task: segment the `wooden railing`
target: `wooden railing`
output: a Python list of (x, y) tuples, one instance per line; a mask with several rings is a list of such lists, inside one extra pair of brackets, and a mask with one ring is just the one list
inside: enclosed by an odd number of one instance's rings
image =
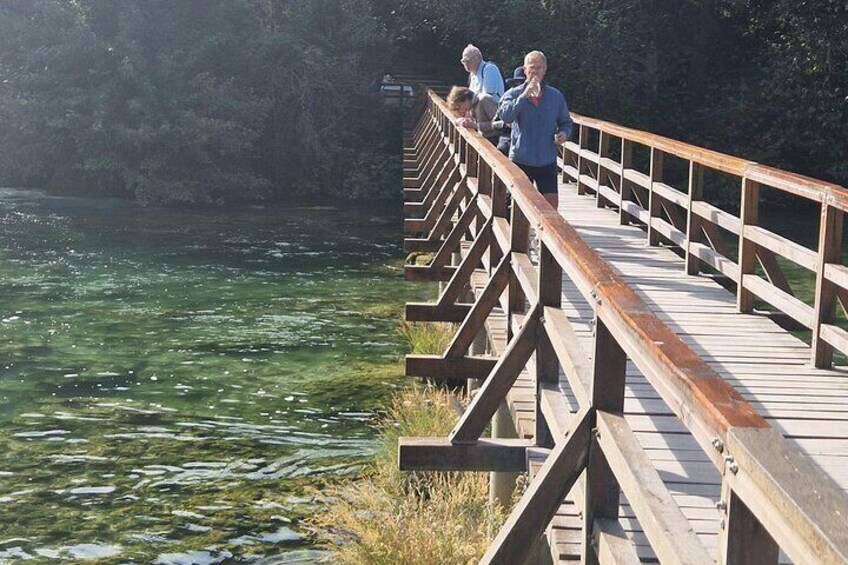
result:
[[(812, 332), (811, 363), (821, 369), (832, 365), (834, 348), (848, 355), (848, 333), (836, 324), (838, 303), (844, 313), (848, 299), (848, 268), (841, 263), (844, 214), (848, 208), (848, 191), (842, 187), (764, 166), (644, 132), (581, 116), (575, 116), (579, 141), (566, 143), (562, 168), (564, 179), (578, 183), (578, 192), (595, 191), (599, 206), (611, 204), (619, 209), (622, 223), (639, 222), (645, 226), (649, 243), (656, 246), (661, 241), (679, 246), (684, 251), (686, 273), (697, 274), (705, 264), (736, 283), (738, 308), (742, 312), (752, 312), (755, 297), (767, 302)], [(763, 189), (770, 189), (819, 207), (820, 219), (817, 248), (813, 249), (759, 225), (759, 212)], [(739, 214), (735, 215), (707, 202), (704, 176), (709, 171), (723, 176), (738, 190)], [(813, 273), (815, 277), (815, 292), (812, 306), (797, 297), (778, 261), (778, 257)], [(677, 158), (688, 173), (671, 180), (664, 176), (664, 158)], [(633, 154), (640, 149), (646, 156), (642, 170), (634, 165)], [(757, 273), (758, 264), (766, 278)]]
[[(669, 492), (623, 416), (626, 360), (632, 361), (686, 427), (722, 475), (724, 524), (720, 534), (719, 561), (734, 563), (777, 563), (779, 547), (796, 562), (848, 561), (848, 498), (835, 482), (794, 449), (742, 396), (659, 320), (627, 284), (540, 195), (523, 173), (477, 133), (454, 125), (454, 117), (440, 98), (431, 93), (428, 106), (415, 131), (405, 164), (406, 231), (420, 236), (406, 240), (406, 250), (434, 252), (431, 265), (406, 267), (408, 280), (439, 280), (447, 282), (435, 304), (407, 304), (407, 320), (461, 322), (444, 355), (407, 357), (408, 376), (485, 379), (448, 439), (403, 438), (399, 446), (402, 469), (524, 471), (526, 450), (533, 445), (551, 448), (548, 457), (485, 555), (483, 563), (522, 563), (569, 491), (583, 510), (585, 559), (591, 561), (614, 555), (636, 558), (618, 523), (619, 491), (625, 494), (653, 550), (662, 562), (699, 563), (712, 561)], [(769, 256), (764, 248), (818, 270), (823, 288), (812, 315), (800, 316), (822, 341), (835, 341), (830, 316), (837, 287), (844, 285), (834, 233), (840, 228), (845, 199), (839, 187), (820, 187), (798, 177), (672, 141), (578, 116), (581, 143), (566, 146), (563, 173), (577, 180), (581, 191), (596, 190), (599, 204), (611, 203), (621, 207), (622, 221), (643, 221), (652, 242), (668, 239), (687, 250), (687, 269), (694, 274), (704, 262), (740, 282), (740, 308), (749, 309), (752, 294), (786, 306), (788, 293), (754, 275), (754, 261)], [(820, 201), (826, 214), (823, 253), (805, 252), (756, 225), (757, 186), (763, 184)], [(536, 433), (533, 441), (484, 439), (480, 436), (534, 352), (536, 383)], [(701, 172), (705, 167), (745, 178), (741, 220), (702, 201)], [(563, 273), (576, 286), (595, 313), (594, 353), (590, 361), (561, 306)], [(493, 309), (499, 306), (507, 316), (508, 343), (500, 359), (467, 354)], [(694, 198), (662, 181), (662, 154), (671, 154), (690, 161), (689, 190)], [(741, 234), (740, 263), (722, 253), (709, 226)], [(488, 274), (488, 281), (473, 303), (458, 303), (481, 265)], [(630, 165), (635, 144), (650, 148), (651, 169), (646, 175)], [(572, 415), (559, 387), (560, 367), (580, 407)], [(530, 228), (538, 235), (538, 267), (527, 254)], [(617, 161), (609, 150), (612, 138), (623, 142)], [(589, 147), (591, 129), (601, 132), (597, 151)], [(451, 257), (465, 245), (464, 259), (452, 266)], [(674, 206), (685, 211), (686, 223), (675, 217)]]

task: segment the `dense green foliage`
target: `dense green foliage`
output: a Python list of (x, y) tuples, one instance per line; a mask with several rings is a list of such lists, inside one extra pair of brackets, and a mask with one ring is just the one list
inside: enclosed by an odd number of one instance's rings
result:
[(473, 42), (508, 75), (528, 49), (543, 49), (550, 59), (550, 82), (563, 88), (574, 110), (848, 185), (848, 7), (843, 0), (325, 0), (0, 0), (0, 184), (46, 188), (60, 193), (116, 195), (154, 203), (255, 201), (307, 195), (359, 197), (398, 194), (398, 119), (381, 108), (377, 82), (396, 56), (453, 68), (441, 78), (463, 81), (458, 55), (466, 43)]
[(141, 3), (118, 0), (0, 0), (0, 183), (44, 187), (57, 192), (117, 195), (154, 203), (239, 201), (322, 194), (353, 196), (397, 189), (397, 148), (389, 145), (377, 90), (388, 47), (365, 0), (147, 0)]
[(848, 185), (848, 138), (844, 133), (848, 125), (848, 5), (842, 0), (636, 0), (375, 0), (393, 38), (405, 44), (411, 53), (429, 49), (430, 57), (458, 68), (459, 51), (470, 41), (478, 45), (487, 57), (499, 63), (506, 76), (520, 63), (523, 53), (539, 48), (549, 56), (549, 80), (564, 90), (571, 106), (578, 112), (634, 126)]

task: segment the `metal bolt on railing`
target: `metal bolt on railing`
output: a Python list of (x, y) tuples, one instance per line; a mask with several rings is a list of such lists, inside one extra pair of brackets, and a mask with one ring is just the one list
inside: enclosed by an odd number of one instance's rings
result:
[(715, 449), (717, 451), (721, 454), (724, 450), (724, 445), (721, 439), (717, 437), (716, 437), (712, 439), (711, 444)]
[(729, 455), (724, 456), (726, 467), (731, 473), (736, 474), (739, 469), (738, 465), (733, 457)]
[(726, 511), (727, 507), (727, 503), (723, 500), (720, 500), (716, 502), (716, 508), (720, 511)]

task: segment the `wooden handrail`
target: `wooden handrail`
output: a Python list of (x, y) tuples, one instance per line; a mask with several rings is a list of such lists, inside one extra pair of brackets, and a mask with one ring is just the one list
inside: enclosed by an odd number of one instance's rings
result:
[[(619, 328), (620, 336), (630, 341), (629, 356), (656, 363), (656, 371), (665, 373), (665, 389), (674, 392), (674, 400), (668, 404), (679, 414), (696, 423), (693, 433), (707, 453), (714, 452), (710, 447), (716, 436), (722, 440), (730, 427), (768, 428), (768, 424), (747, 401), (672, 331), (658, 319), (617, 272), (593, 250), (544, 198), (521, 170), (475, 130), (457, 128), (465, 141), (487, 162), (508, 188), (513, 199), (529, 222), (541, 233), (541, 239), (595, 309), (597, 314), (613, 328)], [(455, 117), (441, 98), (431, 91), (430, 101), (449, 116)], [(719, 455), (713, 455), (717, 462), (722, 460)], [(679, 413), (684, 406), (687, 414)]]
[[(602, 526), (617, 518), (618, 480), (624, 481), (638, 519), (651, 523), (645, 532), (661, 559), (672, 562), (688, 554), (702, 560), (705, 554), (690, 528), (665, 528), (674, 513), (657, 517), (651, 496), (669, 503), (673, 500), (656, 475), (649, 473), (652, 495), (619, 460), (603, 462), (596, 453), (632, 453), (635, 459), (647, 460), (623, 419), (614, 420), (623, 411), (626, 361), (631, 359), (723, 475), (722, 499), (728, 506), (720, 559), (743, 560), (742, 549), (777, 562), (777, 543), (797, 562), (814, 555), (826, 560), (848, 561), (848, 526), (844, 514), (848, 499), (834, 481), (802, 456), (788, 457), (794, 449), (742, 396), (657, 317), (629, 285), (542, 196), (518, 168), (475, 131), (455, 126), (455, 115), (431, 91), (427, 116), (439, 127), (430, 128), (424, 151), (441, 144), (447, 148), (443, 166), (455, 167), (461, 178), (429, 183), (426, 198), (442, 211), (437, 224), (453, 223), (451, 234), (445, 237), (437, 257), (446, 258), (468, 231), (476, 239), (436, 305), (412, 305), (414, 315), (466, 316), (443, 357), (431, 359), (407, 358), (422, 367), (440, 368), (452, 363), (476, 374), (489, 370), (485, 382), (451, 435), (449, 444), (442, 440), (401, 442), (409, 461), (426, 459), (426, 453), (462, 457), (481, 452), (480, 468), (462, 458), (465, 469), (492, 470), (507, 456), (512, 467), (518, 446), (500, 442), (477, 444), (484, 428), (535, 349), (537, 395), (535, 445), (555, 448), (481, 562), (520, 562), (527, 554), (529, 543), (549, 519), (572, 484), (590, 535), (607, 544), (612, 534)], [(818, 191), (802, 177), (643, 132), (579, 116), (581, 141), (566, 148), (565, 173), (578, 179), (578, 194), (590, 189), (598, 194), (598, 205), (616, 204), (647, 223), (649, 242), (658, 243), (660, 234), (720, 266), (727, 251), (716, 239), (715, 225), (729, 226), (740, 233), (739, 292), (760, 293), (769, 286), (779, 289), (786, 309), (813, 326), (815, 335), (838, 342), (848, 341), (826, 317), (844, 277), (835, 266), (842, 236), (841, 187)], [(797, 247), (756, 225), (759, 183), (796, 194), (820, 195), (824, 221), (817, 253)], [(562, 273), (574, 283), (595, 314), (594, 354), (591, 368), (581, 351), (560, 305)], [(743, 209), (739, 219), (700, 203), (703, 168), (741, 176)], [(801, 304), (784, 290), (771, 249), (785, 252), (789, 256), (818, 271), (816, 308)], [(496, 303), (507, 313), (508, 346), (498, 361), (465, 354)], [(690, 162), (689, 195), (662, 182), (662, 153), (674, 154)], [(491, 276), (473, 306), (463, 308), (451, 300), (480, 262)], [(557, 400), (558, 362), (563, 368), (581, 408), (567, 424), (560, 414), (566, 407)], [(638, 176), (629, 167), (633, 143), (651, 147), (651, 174)], [(622, 429), (603, 440), (586, 432), (604, 418), (617, 421)], [(526, 243), (530, 226), (538, 233), (540, 262), (538, 269), (528, 260)], [(627, 179), (648, 191), (649, 200), (627, 201), (622, 197)], [(609, 159), (609, 135), (622, 138), (621, 163)], [(590, 127), (602, 132), (598, 151), (593, 153), (586, 144)], [(453, 222), (447, 207), (463, 199), (466, 205), (460, 221)], [(430, 268), (432, 276), (442, 281), (447, 267), (441, 261)], [(593, 486), (586, 492), (575, 481), (583, 470)], [(702, 228), (713, 250), (692, 239)], [(753, 268), (758, 259), (770, 280), (761, 279)], [(684, 225), (673, 206), (686, 208), (688, 225)], [(816, 496), (803, 495), (809, 481), (815, 482)], [(511, 220), (507, 218), (506, 191), (512, 198)], [(436, 225), (425, 242), (448, 227)], [(567, 160), (569, 150), (578, 160)]]
[(634, 129), (597, 119), (571, 113), (572, 119), (576, 124), (583, 125), (605, 132), (613, 136), (625, 139), (643, 145), (656, 148), (666, 153), (733, 175), (742, 176), (748, 166), (755, 164), (754, 162), (696, 146), (659, 135)]

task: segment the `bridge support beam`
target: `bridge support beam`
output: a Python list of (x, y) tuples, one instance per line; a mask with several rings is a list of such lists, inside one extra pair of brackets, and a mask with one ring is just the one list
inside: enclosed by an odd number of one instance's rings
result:
[(533, 446), (530, 440), (509, 439), (489, 439), (483, 438), (473, 443), (459, 445), (453, 444), (446, 438), (416, 438), (404, 437), (399, 439), (399, 468), (403, 471), (489, 471), (516, 473), (526, 471), (526, 449)]

